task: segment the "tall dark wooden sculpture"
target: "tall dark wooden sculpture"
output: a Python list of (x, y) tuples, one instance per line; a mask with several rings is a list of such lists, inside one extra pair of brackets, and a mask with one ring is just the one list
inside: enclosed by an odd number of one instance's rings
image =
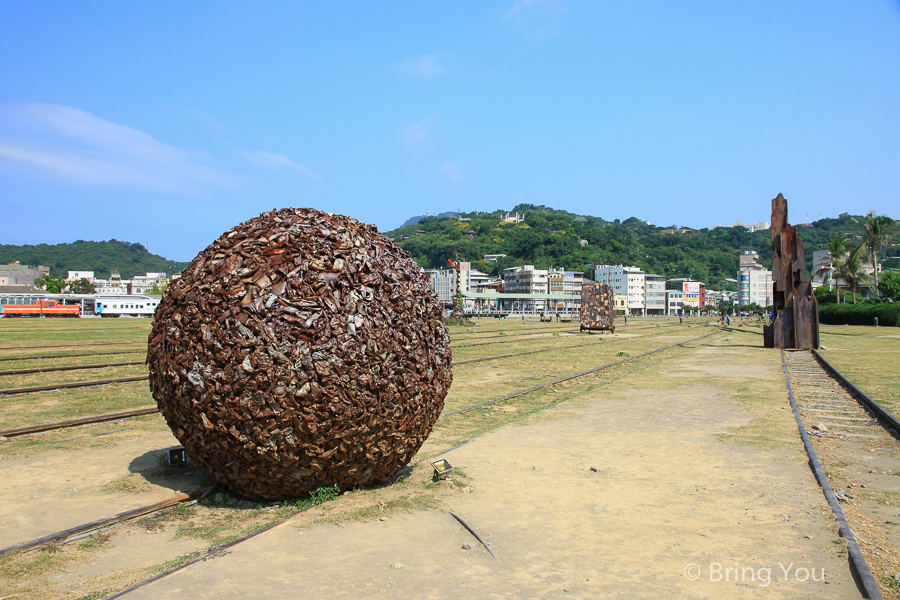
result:
[(772, 202), (772, 212), (771, 225), (773, 254), (772, 265), (775, 320), (771, 324), (764, 327), (764, 346), (771, 348), (814, 349), (819, 348), (819, 325), (817, 300), (813, 294), (810, 280), (802, 275), (804, 263), (804, 250), (795, 226), (790, 226), (788, 222), (787, 200), (780, 193)]

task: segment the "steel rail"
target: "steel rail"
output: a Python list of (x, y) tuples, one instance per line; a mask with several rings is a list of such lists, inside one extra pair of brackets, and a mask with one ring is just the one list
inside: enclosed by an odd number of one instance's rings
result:
[[(579, 334), (580, 332), (576, 330), (566, 330), (568, 331), (540, 332), (522, 334), (502, 335), (479, 338), (478, 340), (500, 338), (506, 338), (528, 336), (544, 336), (561, 333), (574, 334)], [(501, 343), (505, 343), (505, 341), (495, 342), (471, 343), (468, 340), (457, 345), (451, 345), (451, 348), (464, 348), (484, 345), (488, 345)]]
[(158, 413), (159, 409), (155, 407), (151, 407), (128, 411), (80, 418), (66, 421), (33, 426), (29, 426), (0, 431), (0, 437), (10, 438), (16, 437), (60, 429), (129, 418)]
[(512, 399), (534, 391), (535, 391), (567, 381), (578, 378), (615, 366), (669, 349), (709, 337), (718, 333), (717, 330), (702, 336), (642, 353), (632, 357), (610, 363), (584, 371), (556, 379), (547, 383), (536, 386), (508, 395), (471, 406), (463, 409), (440, 415), (439, 419), (461, 414), (503, 401)]
[(139, 508), (128, 510), (111, 517), (102, 519), (81, 525), (0, 550), (0, 556), (16, 551), (29, 549), (46, 543), (66, 538), (70, 536), (110, 525), (161, 510), (170, 506), (198, 498), (203, 492), (197, 491), (188, 493), (182, 493), (159, 502)]
[(71, 358), (95, 356), (102, 356), (128, 354), (133, 354), (147, 351), (143, 348), (131, 351), (118, 351), (112, 352), (90, 353), (51, 355), (25, 356), (23, 357), (4, 357), (0, 358), (0, 362), (13, 361), (39, 360), (44, 359)]
[(454, 361), (451, 366), (457, 366), (474, 363), (500, 359), (537, 353), (548, 352), (558, 350), (587, 347), (597, 345), (601, 343), (601, 341), (549, 348), (513, 353), (482, 358), (462, 360), (463, 361)]
[(900, 421), (886, 409), (860, 389), (826, 360), (817, 350), (811, 350), (812, 354), (822, 366), (855, 394), (861, 402), (880, 418), (888, 424), (894, 431), (895, 436), (900, 435)]
[(47, 385), (43, 386), (39, 386), (18, 388), (0, 389), (0, 395), (12, 395), (66, 389), (106, 385), (114, 383), (126, 383), (144, 381), (148, 380), (148, 375), (141, 376), (117, 378), (102, 380), (98, 380)]
[(820, 462), (804, 425), (794, 396), (785, 358), (785, 352), (782, 348), (781, 355), (783, 370), (786, 381), (789, 399), (815, 478), (820, 485), (826, 498), (839, 525), (839, 535), (847, 540), (847, 546), (851, 561), (864, 591), (871, 600), (882, 600), (883, 598), (878, 584), (871, 572), (834, 492)]
[(109, 363), (101, 364), (83, 365), (52, 367), (46, 367), (27, 369), (0, 371), (0, 376), (19, 375), (33, 374), (50, 372), (95, 369), (111, 367), (140, 365), (144, 364), (144, 361), (130, 361), (132, 362)]
[(58, 344), (47, 346), (12, 346), (0, 347), (0, 351), (18, 349), (49, 349), (67, 347), (89, 347), (98, 346), (121, 345), (129, 345), (141, 342), (102, 342), (98, 343), (90, 343), (68, 344)]

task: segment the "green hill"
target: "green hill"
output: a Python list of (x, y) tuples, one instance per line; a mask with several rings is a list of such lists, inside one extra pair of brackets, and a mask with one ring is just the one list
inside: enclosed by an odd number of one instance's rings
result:
[[(598, 217), (575, 214), (542, 206), (521, 204), (507, 211), (463, 213), (463, 221), (450, 217), (441, 218), (425, 217), (415, 224), (402, 227), (385, 234), (395, 239), (425, 268), (447, 267), (447, 258), (455, 258), (458, 249), (461, 260), (470, 261), (479, 270), (499, 276), (504, 268), (530, 263), (541, 269), (552, 267), (583, 271), (588, 264), (622, 264), (638, 266), (646, 272), (670, 277), (691, 277), (706, 282), (712, 289), (721, 289), (725, 278), (736, 278), (741, 251), (756, 250), (767, 268), (772, 260), (771, 232), (767, 230), (752, 232), (743, 227), (723, 227), (671, 234), (662, 231), (676, 227), (657, 227), (635, 217), (610, 222)], [(847, 213), (835, 219), (826, 218), (798, 228), (806, 252), (807, 272), (812, 265), (812, 251), (825, 248), (830, 233), (856, 234), (861, 228)], [(525, 220), (520, 223), (500, 222), (506, 212), (525, 214)], [(507, 254), (497, 262), (487, 263), (482, 257), (491, 254)], [(724, 283), (725, 289), (734, 289), (734, 284)], [(578, 240), (585, 240), (589, 243), (583, 246)], [(425, 231), (415, 236), (414, 230)]]
[(178, 273), (190, 263), (171, 261), (161, 256), (150, 254), (142, 244), (113, 240), (99, 242), (79, 240), (73, 243), (26, 245), (0, 245), (0, 264), (8, 264), (17, 261), (24, 265), (38, 265), (49, 266), (51, 276), (57, 278), (65, 278), (68, 271), (94, 271), (97, 278), (109, 278), (111, 269), (118, 269), (122, 279), (129, 279), (136, 275), (143, 275), (150, 272)]

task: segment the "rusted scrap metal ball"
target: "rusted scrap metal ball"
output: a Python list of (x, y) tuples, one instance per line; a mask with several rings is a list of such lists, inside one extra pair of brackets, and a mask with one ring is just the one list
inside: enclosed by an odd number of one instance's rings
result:
[(441, 307), (423, 273), (407, 252), (372, 227), (350, 218), (308, 209), (283, 209), (262, 214), (225, 233), (194, 259), (161, 300), (149, 340), (148, 357), (151, 390), (164, 417), (192, 460), (208, 471), (216, 480), (249, 497), (267, 499), (293, 497), (326, 484), (344, 489), (386, 481), (413, 458), (436, 422), (452, 380), (449, 338)]

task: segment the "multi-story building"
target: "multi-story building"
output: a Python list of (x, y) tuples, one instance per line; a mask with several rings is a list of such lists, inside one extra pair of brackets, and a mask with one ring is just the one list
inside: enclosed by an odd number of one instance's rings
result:
[(7, 265), (0, 265), (0, 277), (3, 281), (3, 285), (8, 286), (34, 286), (36, 281), (41, 281), (45, 275), (49, 275), (49, 267), (38, 266), (32, 267), (15, 262)]
[(623, 315), (627, 314), (627, 303), (628, 299), (627, 295), (614, 294), (614, 299), (615, 315)]
[[(485, 293), (490, 288), (491, 284), (495, 284), (498, 280), (490, 275), (473, 268), (470, 262), (459, 262), (460, 291), (465, 294), (468, 293)], [(473, 310), (476, 306), (476, 301), (471, 298), (464, 298), (464, 310)]]
[(95, 277), (95, 271), (68, 271), (66, 281), (79, 281), (82, 279), (87, 279), (89, 283), (94, 283)]
[(554, 269), (550, 268), (548, 272), (548, 288), (547, 293), (552, 294), (560, 294), (573, 297), (573, 301), (561, 300), (555, 300), (551, 301), (549, 308), (554, 309), (564, 309), (574, 306), (574, 298), (580, 298), (583, 285), (583, 272), (567, 271), (560, 269)]
[(130, 293), (135, 294), (145, 294), (150, 292), (155, 284), (159, 289), (166, 285), (167, 281), (166, 275), (163, 273), (147, 273), (146, 276), (135, 276), (130, 282)]
[(654, 274), (644, 274), (645, 286), (645, 303), (646, 309), (645, 313), (647, 316), (654, 315), (663, 315), (667, 314), (667, 310), (665, 288), (665, 277)]
[[(549, 271), (536, 269), (531, 265), (523, 265), (504, 269), (502, 277), (504, 286), (504, 294), (548, 294)], [(523, 301), (518, 308), (529, 309), (546, 309), (546, 301), (541, 299)]]
[(457, 271), (454, 269), (426, 269), (424, 272), (428, 278), (432, 288), (435, 292), (439, 300), (444, 307), (452, 307), (454, 302), (457, 289)]
[(638, 315), (645, 314), (646, 301), (645, 280), (645, 274), (637, 267), (618, 265), (596, 265), (594, 269), (594, 280), (601, 283), (608, 283), (613, 289), (614, 294), (627, 296), (627, 314)]
[(683, 310), (698, 310), (702, 307), (706, 307), (705, 298), (706, 287), (704, 283), (688, 278), (675, 278), (666, 280), (666, 290), (677, 290), (683, 292)]
[(549, 275), (548, 270), (543, 270), (535, 269), (533, 265), (523, 265), (504, 269), (502, 277), (504, 284), (504, 293), (529, 294), (544, 294), (548, 293), (548, 283)]
[(737, 274), (738, 282), (738, 301), (739, 305), (756, 304), (762, 306), (768, 306), (773, 300), (772, 275), (771, 271), (765, 269), (763, 265), (758, 263), (758, 255), (756, 251), (749, 250), (741, 253), (739, 269)]
[(683, 291), (674, 289), (665, 290), (666, 304), (667, 309), (665, 313), (669, 316), (677, 316), (681, 314), (683, 305), (684, 295)]

